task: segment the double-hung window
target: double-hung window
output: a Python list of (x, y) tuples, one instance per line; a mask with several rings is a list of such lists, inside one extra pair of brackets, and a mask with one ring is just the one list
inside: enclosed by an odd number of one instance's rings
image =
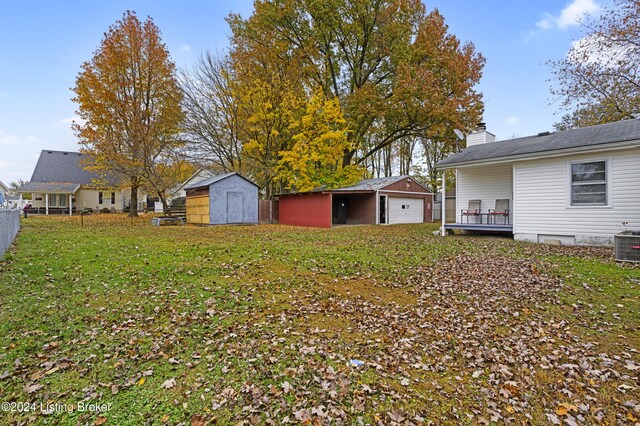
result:
[(571, 164), (571, 206), (604, 206), (608, 205), (607, 183), (607, 166), (606, 161), (597, 161), (574, 163)]

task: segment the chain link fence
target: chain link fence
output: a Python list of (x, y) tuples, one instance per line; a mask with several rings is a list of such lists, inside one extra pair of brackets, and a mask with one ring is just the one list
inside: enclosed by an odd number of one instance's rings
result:
[(1, 258), (11, 245), (19, 230), (20, 226), (20, 210), (16, 209), (0, 209), (0, 256)]

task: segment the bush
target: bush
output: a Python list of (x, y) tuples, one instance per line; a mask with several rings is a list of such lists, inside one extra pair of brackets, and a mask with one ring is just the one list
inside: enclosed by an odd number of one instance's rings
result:
[(110, 209), (105, 207), (106, 208), (103, 208), (99, 211), (102, 213), (110, 213), (111, 211)]

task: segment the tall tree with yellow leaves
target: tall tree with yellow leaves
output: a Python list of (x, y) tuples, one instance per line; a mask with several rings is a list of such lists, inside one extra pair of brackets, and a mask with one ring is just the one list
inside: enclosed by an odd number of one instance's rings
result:
[(350, 185), (363, 178), (365, 172), (365, 168), (355, 165), (343, 165), (343, 158), (344, 152), (352, 149), (353, 142), (348, 139), (348, 129), (337, 98), (326, 99), (321, 91), (313, 95), (302, 111), (300, 117), (292, 117), (287, 121), (291, 123), (288, 128), (292, 136), (292, 144), (287, 150), (280, 152), (280, 158), (276, 170), (286, 189), (292, 189), (302, 192), (308, 191), (323, 185), (332, 188)]
[(77, 113), (82, 121), (72, 125), (83, 149), (92, 159), (91, 169), (118, 176), (131, 190), (130, 216), (137, 216), (138, 190), (146, 183), (144, 178), (156, 172), (158, 162), (164, 152), (179, 145), (177, 136), (183, 116), (180, 105), (181, 93), (177, 82), (175, 66), (170, 57), (168, 49), (161, 39), (160, 31), (150, 16), (142, 23), (133, 12), (127, 11), (120, 20), (111, 26), (91, 60), (84, 63), (76, 81), (74, 101), (79, 105)]

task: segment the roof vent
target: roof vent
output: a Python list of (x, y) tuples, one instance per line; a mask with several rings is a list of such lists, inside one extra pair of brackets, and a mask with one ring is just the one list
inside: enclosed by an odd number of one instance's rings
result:
[(550, 135), (550, 132), (548, 131), (544, 131), (546, 132), (541, 132), (536, 135), (538, 136), (545, 136)]

